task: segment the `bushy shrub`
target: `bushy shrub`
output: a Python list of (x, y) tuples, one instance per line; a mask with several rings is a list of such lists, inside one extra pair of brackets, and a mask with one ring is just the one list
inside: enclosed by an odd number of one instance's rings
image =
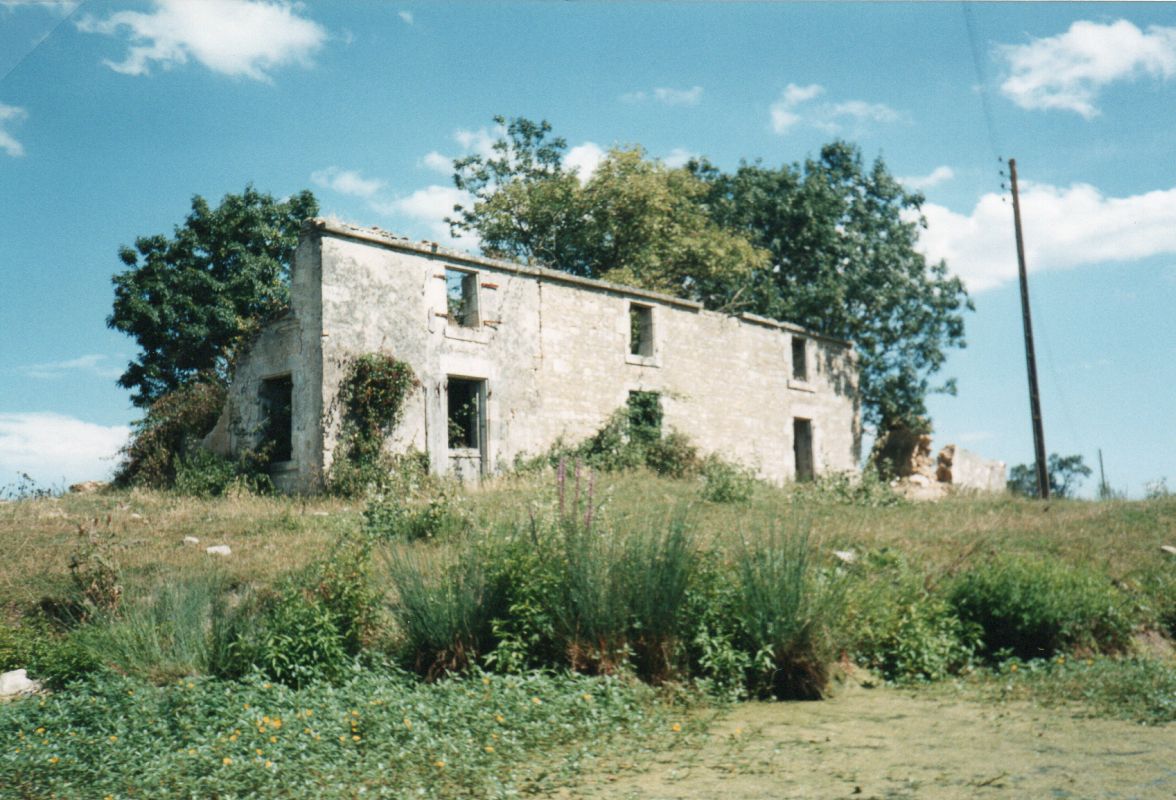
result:
[(428, 496), (415, 498), (392, 494), (376, 496), (368, 502), (363, 513), (365, 534), (374, 540), (389, 541), (397, 540), (410, 541), (427, 541), (447, 533), (459, 531), (465, 523), (451, 492), (442, 489)]
[(267, 494), (275, 490), (268, 472), (269, 458), (262, 452), (247, 451), (235, 460), (224, 457), (202, 448), (197, 448), (179, 459), (175, 469), (174, 490), (181, 494), (200, 497), (218, 497), (236, 490), (252, 494)]
[(874, 508), (898, 506), (907, 502), (899, 495), (872, 469), (866, 469), (860, 476), (849, 472), (833, 473), (819, 476), (813, 481), (797, 483), (792, 487), (796, 499), (804, 502), (818, 504), (842, 504)]
[(951, 588), (949, 597), (952, 606), (963, 623), (977, 625), (981, 631), (983, 652), (990, 657), (1010, 655), (1025, 659), (1047, 657), (1059, 652), (1075, 649), (1106, 653), (1120, 652), (1128, 648), (1133, 623), (1124, 598), (1105, 576), (1088, 569), (1070, 566), (1055, 560), (999, 557), (961, 575)]
[(182, 458), (197, 451), (201, 440), (214, 426), (224, 406), (227, 394), (224, 384), (211, 375), (202, 375), (198, 379), (155, 400), (148, 409), (144, 418), (134, 423), (134, 430), (128, 443), (121, 451), (122, 459), (114, 478), (115, 485), (153, 488), (170, 488), (174, 484), (177, 468)]
[(862, 579), (850, 590), (845, 625), (851, 655), (855, 662), (874, 671), (887, 680), (902, 683), (940, 680), (966, 669), (970, 665), (977, 645), (977, 628), (962, 623), (946, 599), (929, 590), (912, 574), (883, 572)]
[(703, 482), (702, 495), (703, 499), (716, 503), (743, 503), (751, 499), (756, 483), (756, 477), (754, 471), (729, 462), (714, 454), (710, 454), (701, 462), (700, 475)]
[(71, 636), (53, 630), (42, 624), (27, 624), (18, 626), (0, 626), (0, 672), (25, 668), (30, 677), (43, 683), (51, 688), (58, 689), (71, 682), (103, 669), (103, 664), (94, 652)]

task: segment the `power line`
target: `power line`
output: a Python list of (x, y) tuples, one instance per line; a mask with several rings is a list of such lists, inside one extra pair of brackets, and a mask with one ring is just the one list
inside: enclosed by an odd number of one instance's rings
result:
[(75, 16), (85, 3), (85, 0), (81, 0), (66, 16), (63, 17), (43, 36), (10, 68), (0, 77), (0, 83), (7, 79), (17, 69), (50, 38), (55, 34), (60, 27)]
[(996, 132), (993, 114), (989, 97), (989, 86), (983, 58), (976, 32), (971, 3), (965, 2), (961, 6), (970, 45), (970, 49), (978, 83), (977, 87), (985, 120), (989, 140), (995, 156), (1000, 159), (1002, 150)]

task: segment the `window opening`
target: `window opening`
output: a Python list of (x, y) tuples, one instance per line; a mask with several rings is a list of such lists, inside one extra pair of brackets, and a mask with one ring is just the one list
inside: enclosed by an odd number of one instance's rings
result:
[(813, 442), (812, 437), (812, 424), (810, 419), (793, 418), (793, 431), (795, 466), (795, 479), (798, 482), (814, 480)]
[(649, 357), (653, 355), (653, 311), (652, 307), (635, 304), (630, 304), (630, 355)]
[(803, 337), (793, 336), (791, 341), (792, 353), (792, 375), (794, 379), (802, 381), (808, 381), (808, 374), (806, 349), (806, 341)]
[(631, 438), (640, 441), (653, 441), (661, 438), (663, 415), (659, 393), (648, 391), (630, 391), (628, 398), (628, 418)]
[(292, 376), (287, 375), (264, 379), (261, 384), (259, 395), (263, 417), (262, 430), (263, 434), (262, 447), (269, 449), (270, 460), (274, 462), (289, 461), (292, 457)]
[(484, 422), (484, 381), (454, 378), (449, 378), (447, 391), (448, 399), (448, 445), (450, 449), (480, 449)]
[(476, 327), (479, 323), (477, 295), (477, 286), (478, 276), (476, 272), (447, 268), (445, 272), (447, 299), (447, 313), (451, 322), (466, 327)]

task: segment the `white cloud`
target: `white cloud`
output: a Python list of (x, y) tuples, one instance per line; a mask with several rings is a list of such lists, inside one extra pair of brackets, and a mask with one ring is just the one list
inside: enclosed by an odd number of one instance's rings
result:
[(832, 134), (841, 130), (843, 121), (860, 123), (889, 123), (899, 121), (902, 117), (900, 113), (885, 104), (854, 100), (813, 105), (811, 101), (825, 93), (825, 88), (818, 84), (803, 86), (790, 83), (769, 109), (771, 126), (775, 133), (783, 135), (802, 123)]
[(948, 181), (952, 180), (955, 176), (954, 170), (948, 166), (938, 166), (930, 174), (922, 176), (901, 177), (896, 180), (911, 189), (920, 191), (934, 187)]
[(22, 108), (0, 103), (0, 147), (8, 156), (19, 157), (24, 155), (24, 146), (3, 128), (3, 123), (20, 121), (27, 117), (26, 111)]
[(1063, 34), (1034, 40), (1027, 44), (998, 46), (997, 53), (1006, 63), (1009, 74), (1001, 86), (1001, 91), (1020, 107), (1031, 110), (1060, 109), (1074, 111), (1089, 120), (1099, 113), (1094, 103), (1100, 91), (1110, 83), (1144, 75), (1166, 79), (1176, 73), (1176, 27), (1150, 26), (1145, 33), (1126, 19), (1106, 24), (1078, 20)]
[(414, 16), (412, 12), (407, 10), (403, 10), (398, 12), (399, 18), (404, 22), (409, 25), (414, 25)]
[(471, 205), (474, 198), (467, 192), (451, 187), (434, 184), (418, 190), (404, 197), (386, 201), (370, 201), (369, 206), (382, 215), (404, 217), (425, 228), (435, 241), (450, 246), (471, 248), (476, 247), (477, 241), (468, 236), (460, 237), (451, 236), (448, 224), (444, 222), (445, 218), (454, 215), (454, 205)]
[(568, 150), (562, 162), (566, 168), (576, 170), (581, 183), (587, 182), (607, 155), (606, 151), (594, 142), (587, 141)]
[(496, 140), (506, 135), (506, 129), (501, 126), (495, 126), (491, 129), (483, 127), (475, 131), (464, 129), (459, 129), (453, 133), (453, 139), (466, 151), (487, 158), (494, 157), (492, 146)]
[[(1090, 184), (1076, 184), (1063, 188), (1042, 184), (1026, 184), (1021, 194), (1027, 264), (1030, 271), (1061, 270), (1094, 263), (1130, 261), (1163, 254), (1176, 254), (1176, 188), (1119, 198), (1107, 197)], [(1017, 267), (1011, 205), (992, 192), (981, 197), (970, 214), (960, 214), (930, 202), (922, 207), (929, 227), (921, 233), (920, 248), (933, 260), (946, 259), (950, 269), (964, 278), (971, 291), (982, 291), (1016, 279)]]
[(619, 99), (623, 102), (629, 104), (639, 104), (651, 100), (667, 106), (697, 106), (701, 101), (704, 88), (696, 85), (688, 89), (680, 89), (669, 87), (655, 87), (652, 92), (638, 91), (629, 92), (621, 95)]
[(436, 151), (430, 151), (421, 160), (422, 165), (431, 170), (444, 174), (452, 174), (453, 170), (453, 159)]
[(384, 182), (377, 179), (364, 178), (358, 171), (342, 169), (336, 166), (332, 166), (325, 169), (316, 171), (311, 174), (311, 181), (320, 187), (327, 188), (342, 194), (363, 198), (371, 198), (384, 187)]
[(124, 445), (130, 433), (128, 426), (102, 426), (64, 415), (46, 412), (0, 413), (0, 486), (14, 482), (19, 473), (27, 473), (40, 485), (54, 487), (84, 480), (105, 478), (112, 472), (118, 450)]
[(193, 59), (217, 73), (269, 82), (269, 70), (295, 63), (309, 66), (313, 54), (321, 47), (327, 37), (326, 29), (316, 23), (299, 15), (301, 8), (282, 1), (254, 0), (155, 0), (155, 7), (150, 13), (119, 11), (102, 20), (88, 15), (77, 21), (77, 28), (84, 32), (111, 35), (128, 34), (129, 50), (123, 62), (104, 61), (112, 70), (129, 75), (149, 75), (153, 62), (166, 69)]
[(680, 147), (672, 150), (666, 155), (661, 160), (665, 166), (672, 168), (676, 168), (684, 166), (690, 160), (699, 156), (699, 154)]
[(103, 354), (88, 354), (73, 359), (29, 365), (20, 368), (20, 372), (27, 377), (37, 379), (47, 379), (52, 380), (66, 377), (72, 373), (87, 373), (104, 379), (117, 378), (122, 374), (122, 369), (110, 364), (108, 356)]

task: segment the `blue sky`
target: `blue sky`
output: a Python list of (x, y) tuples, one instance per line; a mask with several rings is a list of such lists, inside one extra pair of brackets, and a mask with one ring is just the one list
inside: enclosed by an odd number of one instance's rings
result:
[(937, 447), (952, 441), (1012, 464), (1032, 459), (1010, 204), (1002, 200), (999, 155), (1018, 159), (1048, 450), (1081, 454), (1094, 467), (1101, 447), (1111, 485), (1139, 497), (1147, 480), (1176, 477), (1176, 322), (1176, 157), (1176, 6), (1168, 4), (950, 4), (302, 3), (228, 1), (88, 2), (0, 2), (0, 487), (24, 471), (49, 486), (104, 475), (136, 411), (113, 381), (136, 352), (133, 341), (106, 328), (117, 249), (140, 235), (171, 232), (198, 193), (214, 201), (249, 184), (279, 196), (310, 187), (328, 215), (449, 244), (442, 218), (458, 196), (448, 176), (448, 161), (487, 146), (496, 114), (548, 119), (571, 146), (568, 158), (587, 172), (610, 145), (639, 143), (671, 165), (697, 153), (728, 169), (744, 159), (776, 164), (801, 160), (835, 137), (848, 138), (927, 196), (924, 248), (967, 280), (975, 300), (966, 349), (952, 353), (943, 375), (958, 378), (959, 395), (931, 400)]

